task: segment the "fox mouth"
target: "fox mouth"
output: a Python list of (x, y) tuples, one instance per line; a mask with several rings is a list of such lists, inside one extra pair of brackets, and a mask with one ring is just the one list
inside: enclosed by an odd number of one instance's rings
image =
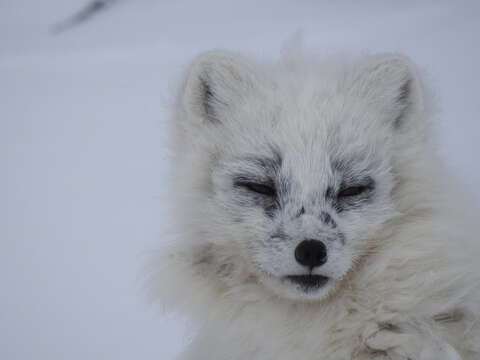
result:
[(304, 275), (293, 275), (287, 276), (284, 278), (294, 284), (298, 285), (305, 291), (309, 291), (318, 289), (324, 286), (329, 280), (329, 278), (321, 275), (308, 274)]

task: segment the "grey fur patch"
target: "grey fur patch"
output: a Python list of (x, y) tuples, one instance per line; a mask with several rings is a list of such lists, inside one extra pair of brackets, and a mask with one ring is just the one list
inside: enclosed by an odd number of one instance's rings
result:
[(207, 118), (213, 122), (219, 122), (216, 115), (213, 104), (215, 100), (214, 93), (210, 85), (207, 80), (201, 78), (201, 104), (203, 104), (203, 109), (205, 114)]
[(305, 214), (305, 208), (303, 205), (300, 210), (297, 212), (296, 217), (300, 217), (301, 215)]
[(212, 250), (212, 245), (208, 244), (209, 245), (202, 246), (195, 254), (193, 265), (199, 265), (199, 266), (212, 264), (214, 257), (213, 259)]
[(274, 151), (273, 157), (266, 157), (252, 156), (252, 155), (241, 158), (240, 160), (248, 164), (248, 168), (242, 174), (238, 174), (236, 177), (243, 180), (248, 181), (258, 181), (267, 182), (267, 179), (273, 183), (276, 177), (279, 172), (282, 165), (282, 159), (279, 153)]
[(210, 83), (209, 79), (205, 77), (200, 78), (200, 102), (203, 107), (203, 111), (207, 119), (214, 123), (220, 123), (221, 121), (215, 109), (219, 105), (226, 106), (226, 104), (222, 102), (216, 94), (213, 88)]
[(280, 207), (285, 207), (285, 206), (291, 199), (291, 189), (292, 185), (290, 180), (286, 177), (282, 175), (279, 175), (276, 180), (277, 194), (277, 196)]
[(332, 201), (336, 198), (336, 194), (335, 190), (333, 186), (328, 186), (324, 194), (325, 199), (328, 201)]
[(400, 104), (407, 104), (409, 100), (411, 91), (411, 80), (409, 79), (401, 86), (399, 94), (397, 98), (397, 102)]
[(216, 269), (216, 274), (221, 277), (225, 277), (224, 278), (228, 277), (233, 273), (234, 269), (234, 265), (230, 263), (226, 263), (222, 264), (219, 264)]
[(324, 224), (329, 226), (334, 229), (337, 228), (337, 224), (336, 223), (331, 216), (327, 212), (323, 211), (322, 211), (320, 215), (320, 219)]
[(280, 169), (282, 165), (283, 159), (280, 152), (272, 146), (270, 148), (272, 153), (272, 157), (263, 157), (249, 156), (245, 158), (245, 160), (253, 163), (257, 166), (261, 168), (268, 174), (272, 175), (277, 173)]
[(279, 251), (281, 251), (283, 247), (283, 244), (288, 241), (289, 237), (282, 229), (278, 229), (268, 240), (268, 246), (269, 246)]
[(287, 239), (287, 234), (286, 236), (285, 232), (281, 229), (278, 230), (271, 236), (272, 240), (273, 238), (277, 238), (283, 240)]
[(411, 91), (412, 81), (409, 79), (400, 87), (399, 94), (396, 101), (401, 108), (401, 111), (394, 121), (394, 128), (398, 129), (402, 125), (402, 121), (408, 108), (411, 103), (410, 101), (411, 95)]
[(265, 207), (264, 205), (264, 211), (266, 215), (270, 218), (274, 218), (279, 207), (277, 202), (275, 202), (270, 205)]

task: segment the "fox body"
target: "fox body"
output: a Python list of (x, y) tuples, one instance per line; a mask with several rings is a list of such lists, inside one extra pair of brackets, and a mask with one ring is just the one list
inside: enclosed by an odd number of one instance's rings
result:
[(431, 360), (480, 360), (479, 288), (478, 237), (473, 230), (472, 211), (467, 197), (434, 152), (430, 101), (417, 69), (408, 58), (395, 54), (370, 55), (354, 59), (335, 58), (323, 60), (311, 55), (291, 55), (274, 64), (258, 63), (232, 52), (216, 51), (200, 55), (190, 66), (181, 87), (173, 118), (174, 164), (171, 193), (176, 236), (166, 256), (158, 260), (161, 267), (152, 278), (152, 288), (166, 305), (191, 315), (197, 336), (179, 359), (190, 360), (345, 360), (356, 359)]

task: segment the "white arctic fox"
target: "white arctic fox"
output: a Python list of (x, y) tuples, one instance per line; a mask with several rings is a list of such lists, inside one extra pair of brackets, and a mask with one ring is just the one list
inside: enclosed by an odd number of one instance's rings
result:
[(414, 66), (407, 58), (391, 53), (352, 59), (321, 60), (311, 55), (291, 56), (274, 64), (256, 63), (234, 53), (217, 51), (200, 55), (190, 67), (180, 91), (174, 118), (174, 174), (171, 192), (177, 237), (153, 278), (154, 290), (165, 305), (187, 313), (196, 325), (196, 337), (179, 359), (189, 360), (342, 360), (359, 359), (424, 360), (480, 360), (480, 245), (474, 229), (469, 201), (445, 170), (433, 150), (427, 96)]

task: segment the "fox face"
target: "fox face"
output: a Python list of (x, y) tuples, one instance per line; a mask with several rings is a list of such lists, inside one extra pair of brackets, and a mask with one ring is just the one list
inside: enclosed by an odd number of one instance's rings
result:
[(334, 294), (369, 254), (384, 241), (388, 223), (398, 215), (395, 192), (401, 181), (401, 161), (407, 146), (421, 131), (417, 118), (421, 110), (421, 89), (415, 72), (409, 60), (396, 55), (378, 55), (340, 64), (333, 62), (282, 63), (271, 65), (254, 64), (241, 56), (226, 52), (212, 52), (199, 56), (191, 66), (180, 94), (176, 117), (177, 138), (176, 149), (176, 194), (181, 201), (179, 210), (190, 228), (193, 246), (197, 249), (204, 274), (232, 287), (253, 283), (277, 296), (296, 301), (322, 301)]

